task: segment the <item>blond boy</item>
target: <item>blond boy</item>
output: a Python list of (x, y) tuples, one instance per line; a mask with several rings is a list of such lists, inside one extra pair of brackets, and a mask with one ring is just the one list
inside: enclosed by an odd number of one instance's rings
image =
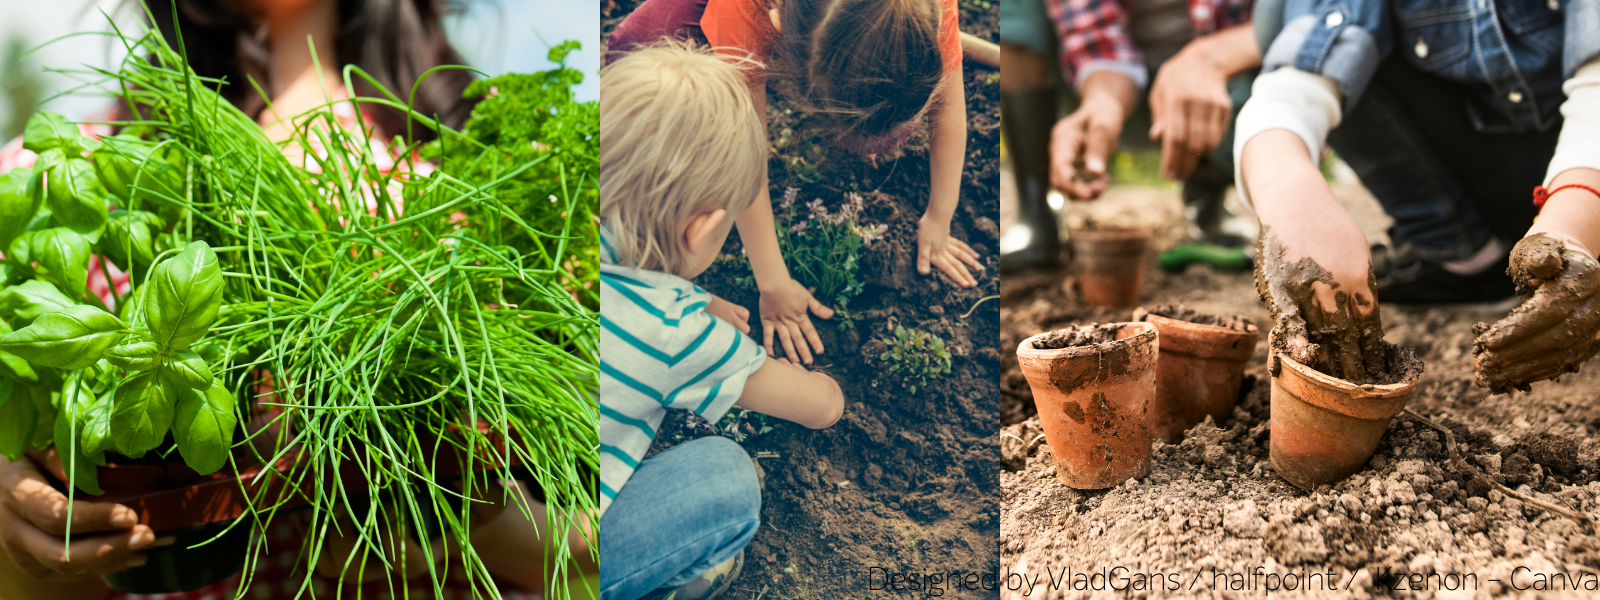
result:
[(843, 395), (833, 379), (771, 358), (748, 334), (747, 312), (708, 293), (688, 281), (712, 264), (736, 219), (765, 186), (766, 139), (739, 66), (704, 49), (670, 43), (631, 52), (606, 67), (601, 73), (601, 232), (602, 242), (601, 489), (602, 597), (606, 600), (632, 600), (643, 597), (700, 600), (718, 596), (737, 577), (744, 549), (759, 524), (760, 492), (752, 463), (741, 447), (719, 436), (695, 440), (645, 458), (667, 408), (684, 408), (716, 423), (734, 404), (813, 428), (828, 428), (842, 415)]

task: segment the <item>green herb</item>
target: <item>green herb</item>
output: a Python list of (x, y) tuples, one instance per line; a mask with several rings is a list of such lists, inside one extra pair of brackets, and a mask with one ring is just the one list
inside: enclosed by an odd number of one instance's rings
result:
[(926, 388), (929, 381), (951, 372), (951, 358), (942, 339), (935, 335), (897, 325), (893, 337), (884, 341), (888, 348), (879, 358), (887, 364), (890, 372), (899, 377), (909, 393), (915, 393), (918, 388)]

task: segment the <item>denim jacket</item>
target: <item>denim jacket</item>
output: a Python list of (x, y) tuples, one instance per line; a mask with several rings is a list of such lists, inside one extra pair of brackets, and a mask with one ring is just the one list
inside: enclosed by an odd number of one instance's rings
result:
[(1411, 66), (1446, 80), (1465, 83), (1471, 97), (1465, 100), (1478, 130), (1486, 132), (1522, 132), (1547, 129), (1559, 120), (1558, 106), (1565, 100), (1560, 86), (1578, 68), (1600, 53), (1600, 0), (1283, 0), (1282, 28), (1263, 56), (1263, 72), (1285, 66), (1328, 77), (1338, 82), (1346, 112), (1355, 104), (1381, 62), (1397, 51)]

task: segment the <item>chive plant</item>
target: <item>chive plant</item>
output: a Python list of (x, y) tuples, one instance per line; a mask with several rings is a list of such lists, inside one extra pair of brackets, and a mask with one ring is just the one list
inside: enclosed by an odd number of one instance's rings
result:
[[(41, 112), (24, 137), (47, 154), (36, 169), (0, 180), (0, 238), (10, 238), (0, 278), (0, 387), (0, 412), (28, 417), (29, 428), (0, 423), (0, 451), (56, 445), (76, 490), (99, 494), (94, 465), (153, 452), (202, 471), (241, 470), (240, 455), (270, 466), (251, 479), (251, 510), (233, 526), (266, 529), (297, 498), (311, 507), (301, 562), (309, 573), (332, 532), (363, 541), (344, 566), (349, 574), (381, 564), (396, 571), (408, 550), (394, 531), (427, 541), (430, 527), (461, 545), (450, 554), (420, 543), (436, 595), (448, 569), (464, 573), (480, 597), (499, 597), (483, 561), (468, 541), (474, 504), (494, 501), (533, 518), (534, 502), (497, 484), (523, 474), (546, 500), (549, 597), (567, 597), (570, 548), (562, 531), (594, 517), (597, 334), (592, 294), (593, 135), (557, 152), (516, 153), (444, 127), (351, 65), (342, 71), (346, 90), (360, 77), (381, 91), (356, 103), (403, 110), (413, 125), (437, 130), (436, 169), (413, 164), (412, 130), (399, 135), (390, 150), (400, 164), (385, 173), (364, 129), (346, 130), (330, 103), (296, 118), (293, 137), (279, 145), (214, 90), (222, 82), (197, 76), (159, 34), (118, 34), (130, 56), (115, 70), (92, 70), (90, 86), (111, 91), (135, 114), (115, 137), (91, 141), (61, 118)], [(82, 285), (91, 254), (114, 262), (129, 272), (133, 291), (105, 305)], [(527, 187), (532, 173), (543, 173), (549, 203), (530, 224), (527, 202), (508, 202), (500, 192)], [(464, 476), (449, 482), (439, 471), (459, 458)], [(257, 535), (250, 563), (265, 549)]]

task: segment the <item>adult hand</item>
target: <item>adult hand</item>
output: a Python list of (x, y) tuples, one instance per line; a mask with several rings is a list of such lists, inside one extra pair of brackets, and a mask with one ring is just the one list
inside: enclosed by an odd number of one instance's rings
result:
[(1474, 329), (1479, 334), (1475, 342), (1476, 366), (1475, 383), (1497, 394), (1516, 389), (1528, 391), (1530, 383), (1578, 370), (1579, 365), (1600, 351), (1600, 267), (1593, 256), (1565, 244), (1562, 239), (1542, 233), (1535, 233), (1519, 241), (1512, 251), (1509, 271), (1524, 302), (1492, 327), (1480, 324)]
[(750, 330), (749, 319), (750, 311), (744, 307), (730, 302), (713, 294), (711, 303), (705, 308), (710, 314), (732, 324), (744, 334), (749, 334)]
[(985, 270), (976, 252), (966, 243), (949, 235), (949, 222), (930, 218), (926, 215), (919, 220), (918, 233), (918, 248), (917, 269), (920, 274), (926, 275), (931, 272), (930, 266), (936, 267), (950, 278), (953, 282), (962, 287), (974, 287), (977, 283), (975, 279), (969, 272), (968, 267), (976, 271)]
[(1226, 85), (1228, 75), (1202, 51), (1190, 45), (1165, 63), (1158, 72), (1151, 89), (1149, 99), (1152, 116), (1150, 139), (1162, 141), (1162, 175), (1168, 179), (1182, 180), (1191, 174), (1202, 156), (1216, 148), (1228, 129), (1233, 107)]
[(1086, 75), (1080, 88), (1082, 102), (1077, 110), (1057, 123), (1052, 130), (1051, 151), (1051, 184), (1076, 200), (1094, 199), (1104, 192), (1109, 183), (1107, 163), (1117, 144), (1122, 127), (1136, 100), (1137, 88), (1132, 79), (1116, 71), (1102, 70)]
[(31, 453), (14, 463), (0, 456), (0, 545), (11, 561), (29, 576), (41, 581), (78, 581), (102, 576), (146, 564), (147, 557), (139, 551), (172, 544), (173, 538), (157, 539), (150, 527), (137, 524), (137, 517), (131, 509), (117, 504), (80, 501), (70, 502), (72, 542), (66, 544), (69, 498), (50, 484), (44, 474), (47, 469), (60, 481), (66, 480), (54, 449), (45, 453)]
[(798, 365), (796, 358), (808, 365), (813, 363), (812, 348), (817, 353), (824, 353), (824, 346), (809, 317), (812, 312), (819, 318), (831, 319), (835, 312), (815, 299), (810, 291), (793, 279), (787, 279), (768, 289), (762, 289), (759, 306), (761, 323), (763, 327), (763, 345), (769, 356), (776, 356), (773, 352), (773, 342), (775, 333), (783, 349), (787, 360)]

